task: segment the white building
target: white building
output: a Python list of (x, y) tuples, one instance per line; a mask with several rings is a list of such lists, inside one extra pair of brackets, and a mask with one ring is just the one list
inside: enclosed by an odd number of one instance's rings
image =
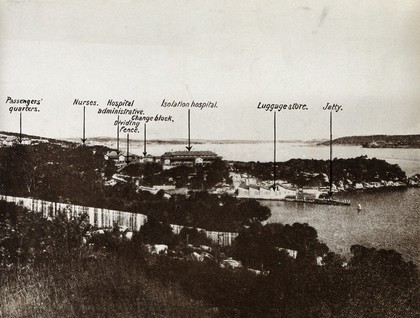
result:
[(202, 165), (209, 164), (213, 162), (221, 159), (222, 158), (213, 152), (209, 151), (176, 151), (174, 152), (168, 152), (164, 153), (161, 157), (163, 165), (163, 169), (165, 170), (173, 168), (177, 166), (189, 166)]
[(272, 200), (290, 198), (296, 198), (296, 190), (286, 188), (280, 185), (276, 185), (275, 189), (272, 188), (270, 189), (261, 186), (253, 185), (247, 185), (244, 183), (238, 187), (237, 192), (237, 198), (246, 198), (263, 199)]

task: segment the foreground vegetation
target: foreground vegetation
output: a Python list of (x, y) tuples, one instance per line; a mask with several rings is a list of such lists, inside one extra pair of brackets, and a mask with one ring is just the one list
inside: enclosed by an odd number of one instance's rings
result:
[[(81, 218), (67, 220), (62, 216), (50, 221), (9, 203), (0, 202), (0, 317), (7, 317), (192, 317), (416, 317), (419, 309), (419, 280), (417, 268), (410, 262), (405, 262), (398, 252), (371, 249), (356, 245), (351, 248), (353, 255), (345, 267), (340, 256), (328, 251), (328, 247), (318, 240), (316, 230), (306, 224), (283, 225), (279, 224), (263, 225), (256, 222), (242, 229), (235, 245), (223, 249), (213, 246), (214, 259), (206, 262), (193, 261), (185, 252), (183, 258), (179, 252), (187, 248), (184, 243), (185, 235), (180, 237), (168, 231), (167, 225), (157, 221), (148, 222), (130, 241), (122, 239), (112, 233), (83, 244), (84, 233), (91, 227)], [(245, 267), (231, 270), (219, 267), (219, 260), (232, 255), (248, 267), (270, 269), (265, 275), (258, 275)], [(144, 243), (168, 243), (177, 257), (148, 254)], [(276, 251), (275, 246), (297, 249), (297, 259)], [(191, 244), (204, 244), (203, 238), (190, 232)], [(315, 258), (324, 254), (323, 266), (316, 265)]]
[(145, 275), (144, 268), (117, 255), (109, 252), (89, 254), (84, 251), (76, 250), (69, 254), (53, 257), (48, 264), (1, 273), (0, 302), (0, 317), (138, 317), (209, 317), (213, 316), (210, 310), (201, 303), (192, 299), (174, 285), (162, 283)]
[(0, 317), (169, 317), (213, 317), (212, 312), (200, 302), (193, 299), (170, 282), (162, 283), (155, 279), (147, 277), (141, 250), (138, 246), (130, 246), (129, 254), (123, 242), (115, 240), (106, 249), (104, 244), (97, 244), (103, 247), (94, 249), (82, 244), (84, 235), (90, 226), (79, 218), (67, 221), (63, 215), (53, 220), (43, 219), (38, 215), (0, 200)]

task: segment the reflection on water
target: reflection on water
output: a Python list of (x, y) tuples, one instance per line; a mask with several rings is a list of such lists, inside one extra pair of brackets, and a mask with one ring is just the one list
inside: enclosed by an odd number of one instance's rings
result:
[[(333, 250), (345, 255), (349, 253), (351, 245), (358, 244), (370, 247), (389, 249), (394, 249), (402, 254), (408, 260), (412, 260), (420, 266), (420, 216), (420, 189), (411, 188), (406, 190), (349, 193), (337, 195), (337, 198), (343, 198), (352, 200), (352, 206), (330, 206), (284, 202), (279, 201), (275, 202), (261, 201), (263, 205), (270, 207), (272, 215), (268, 222), (278, 222), (286, 224), (293, 224), (294, 222), (307, 223), (316, 229), (320, 238), (324, 242)], [(362, 205), (362, 211), (358, 214), (357, 209), (358, 202)]]

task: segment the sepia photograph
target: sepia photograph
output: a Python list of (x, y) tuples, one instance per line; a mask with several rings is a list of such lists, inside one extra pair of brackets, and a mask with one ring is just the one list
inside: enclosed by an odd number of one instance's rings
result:
[(207, 0), (0, 0), (0, 318), (113, 317), (183, 317), (372, 318), (416, 318), (420, 316), (420, 1), (410, 0), (253, 0), (235, 1)]

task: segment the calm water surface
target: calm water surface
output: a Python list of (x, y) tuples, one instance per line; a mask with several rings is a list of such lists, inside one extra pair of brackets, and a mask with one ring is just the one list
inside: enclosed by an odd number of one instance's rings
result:
[[(348, 255), (351, 245), (358, 244), (370, 247), (389, 249), (393, 249), (401, 253), (408, 260), (412, 260), (420, 267), (420, 188), (410, 188), (409, 189), (393, 191), (389, 190), (382, 190), (374, 192), (362, 192), (341, 194), (336, 197), (351, 199), (352, 205), (348, 206), (329, 206), (275, 201), (277, 202), (261, 201), (262, 204), (267, 206), (271, 209), (272, 215), (268, 222), (278, 222), (286, 224), (293, 224), (294, 222), (307, 223), (316, 229), (321, 240), (328, 245), (331, 249), (344, 255)], [(362, 211), (357, 213), (357, 203), (362, 204)]]
[[(289, 224), (296, 222), (307, 223), (317, 229), (320, 239), (335, 251), (348, 256), (351, 244), (359, 244), (370, 247), (398, 250), (406, 259), (414, 261), (420, 267), (420, 188), (412, 188), (405, 190), (393, 190), (339, 194), (337, 198), (351, 199), (353, 205), (341, 207), (284, 202), (261, 202), (271, 208), (272, 215), (268, 222), (278, 222)], [(366, 155), (371, 158), (383, 159), (393, 164), (397, 164), (410, 176), (416, 173), (420, 173), (420, 149), (369, 149), (356, 146), (333, 146), (333, 156), (340, 158), (351, 158)], [(259, 161), (263, 162), (272, 161), (273, 155), (273, 148), (272, 143), (217, 144), (197, 144), (193, 146), (193, 150), (212, 150), (227, 160), (250, 161)], [(329, 147), (302, 143), (277, 143), (277, 161), (286, 161), (293, 158), (320, 159), (329, 159)], [(146, 150), (153, 155), (160, 155), (167, 151), (185, 150), (185, 145), (150, 144)], [(132, 152), (141, 155), (144, 149), (141, 141), (130, 145)], [(363, 208), (362, 212), (357, 213), (357, 206), (360, 202)]]

